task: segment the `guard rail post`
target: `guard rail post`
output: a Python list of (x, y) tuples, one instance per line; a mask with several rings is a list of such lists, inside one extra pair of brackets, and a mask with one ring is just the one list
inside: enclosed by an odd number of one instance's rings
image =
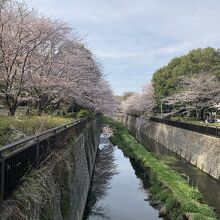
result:
[(4, 198), (4, 191), (5, 177), (5, 158), (0, 155), (1, 165), (1, 181), (0, 179), (1, 182), (0, 195), (1, 193), (0, 198), (2, 202)]
[(38, 169), (40, 165), (40, 161), (39, 150), (39, 138), (37, 137), (35, 138), (36, 148), (36, 166)]

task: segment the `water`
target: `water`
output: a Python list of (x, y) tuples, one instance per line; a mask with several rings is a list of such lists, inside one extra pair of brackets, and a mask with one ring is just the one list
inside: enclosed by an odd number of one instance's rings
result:
[[(143, 181), (141, 179), (141, 171), (134, 163), (124, 156), (121, 150), (111, 145), (108, 139), (105, 135), (101, 135), (101, 140), (100, 149), (98, 154), (94, 176), (94, 182), (89, 197), (87, 207), (85, 214), (85, 220), (94, 220), (103, 219), (122, 220), (126, 219), (133, 220), (142, 220), (147, 219), (151, 220), (158, 219), (158, 211), (150, 206), (149, 202), (147, 201), (148, 197), (147, 184), (143, 185)], [(213, 207), (219, 217), (220, 215), (220, 182), (200, 170), (168, 149), (151, 139), (150, 139), (143, 135), (140, 142), (150, 151), (154, 153), (156, 157), (169, 165), (173, 169), (177, 171), (193, 186), (197, 186), (204, 197), (204, 199), (209, 206)]]
[(155, 220), (159, 219), (158, 214), (158, 210), (154, 209), (149, 203), (148, 198), (148, 192), (141, 179), (137, 177), (129, 159), (125, 157), (120, 149), (111, 145), (106, 135), (102, 134), (101, 139), (100, 146), (95, 167), (92, 187), (89, 195), (86, 209), (84, 219), (91, 220), (107, 219), (118, 220)]
[(155, 154), (158, 158), (166, 163), (173, 169), (180, 173), (182, 176), (186, 178), (190, 185), (196, 186), (203, 195), (206, 202), (210, 207), (213, 207), (219, 217), (220, 215), (220, 182), (207, 174), (203, 172), (188, 162), (177, 155), (167, 148), (158, 143), (153, 140), (146, 137), (146, 136), (142, 135), (141, 142), (147, 149)]

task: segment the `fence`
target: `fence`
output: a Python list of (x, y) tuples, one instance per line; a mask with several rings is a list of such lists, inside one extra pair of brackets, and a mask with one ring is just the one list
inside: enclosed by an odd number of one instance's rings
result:
[(49, 155), (51, 151), (59, 147), (62, 141), (63, 142), (65, 137), (71, 136), (75, 133), (80, 133), (86, 123), (91, 119), (85, 118), (78, 120), (73, 122), (47, 131), (39, 135), (35, 135), (14, 143), (1, 147), (0, 148), (0, 196), (1, 200), (5, 199), (10, 196), (12, 192), (20, 183), (23, 176), (29, 172), (32, 168), (38, 168), (41, 162)]
[(166, 119), (154, 118), (154, 117), (150, 119), (151, 121), (165, 124), (180, 128), (196, 132), (208, 135), (217, 136), (215, 137), (220, 137), (220, 128), (216, 127), (214, 127), (203, 125), (197, 125), (192, 123), (188, 123), (179, 121), (175, 121)]

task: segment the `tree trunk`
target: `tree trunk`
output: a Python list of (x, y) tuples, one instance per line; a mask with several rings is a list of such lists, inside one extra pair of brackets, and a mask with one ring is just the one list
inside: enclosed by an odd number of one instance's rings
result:
[(207, 108), (203, 108), (202, 110), (201, 108), (201, 118), (199, 119), (203, 120), (206, 120), (207, 116)]
[(203, 110), (200, 109), (196, 110), (196, 118), (197, 120), (201, 120), (202, 116), (202, 111)]
[(14, 116), (17, 109), (17, 107), (18, 106), (14, 105), (8, 110), (10, 111), (10, 115), (13, 116)]
[(37, 111), (39, 116), (41, 116), (41, 115), (43, 111), (43, 110), (40, 100), (38, 103)]
[(10, 116), (14, 116), (18, 106), (17, 104), (18, 102), (16, 101), (18, 100), (12, 97), (6, 96), (6, 102), (8, 107), (9, 113)]

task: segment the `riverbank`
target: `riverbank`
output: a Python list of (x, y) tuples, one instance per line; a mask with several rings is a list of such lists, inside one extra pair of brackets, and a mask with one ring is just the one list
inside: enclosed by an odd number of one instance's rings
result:
[[(99, 116), (97, 117), (86, 119), (86, 123), (76, 126), (72, 129), (64, 130), (56, 139), (57, 143), (53, 149), (45, 159), (41, 163), (39, 169), (32, 169), (32, 166), (22, 177), (17, 184), (16, 189), (12, 192), (11, 197), (1, 202), (0, 207), (0, 220), (53, 220), (51, 219), (61, 220), (68, 219), (81, 220), (83, 215), (91, 180), (96, 154), (98, 148), (102, 123), (102, 118)], [(25, 167), (26, 160), (29, 161), (29, 156), (22, 157), (26, 159), (22, 161), (16, 160), (12, 157), (14, 163), (10, 166), (6, 162), (7, 172), (20, 172), (17, 168), (19, 165)], [(11, 186), (14, 180), (15, 179), (7, 177), (9, 180), (5, 186)], [(20, 152), (24, 154), (24, 150)]]
[(123, 154), (122, 150), (110, 143), (109, 136), (109, 132), (105, 133), (105, 128), (104, 131), (101, 135), (99, 147), (97, 154), (93, 177), (84, 217), (84, 220), (112, 219), (113, 220), (141, 220), (145, 219), (152, 220), (163, 220), (158, 215), (158, 210), (151, 206), (149, 199), (149, 194), (148, 189), (138, 174), (140, 173), (139, 167), (135, 166), (133, 162)]
[(15, 142), (21, 139), (32, 135), (36, 135), (53, 128), (67, 124), (68, 124), (76, 120), (87, 116), (92, 117), (93, 113), (87, 110), (83, 109), (79, 111), (74, 113), (65, 113), (65, 115), (61, 115), (45, 114), (40, 116), (36, 115), (24, 116), (25, 115), (14, 116), (0, 115), (0, 147), (5, 145), (11, 143)]
[(64, 117), (58, 116), (46, 115), (44, 116), (21, 116), (17, 117), (5, 116), (0, 116), (0, 146), (14, 142), (31, 135), (38, 134), (55, 127), (70, 123), (73, 121), (73, 118)]
[(149, 152), (140, 144), (136, 140), (121, 123), (116, 122), (108, 118), (105, 118), (105, 123), (110, 125), (114, 129), (115, 133), (112, 139), (113, 144), (116, 144), (122, 149), (126, 156), (128, 156), (136, 161), (145, 171), (147, 176), (149, 176), (151, 184), (150, 191), (153, 196), (153, 200), (160, 203), (163, 207), (162, 210), (166, 212), (170, 219), (183, 219), (185, 216), (185, 219), (202, 220), (212, 220), (217, 219), (212, 209), (206, 204), (205, 204), (201, 194), (196, 187), (190, 187), (184, 178), (174, 171), (167, 165), (158, 160), (153, 154)]

